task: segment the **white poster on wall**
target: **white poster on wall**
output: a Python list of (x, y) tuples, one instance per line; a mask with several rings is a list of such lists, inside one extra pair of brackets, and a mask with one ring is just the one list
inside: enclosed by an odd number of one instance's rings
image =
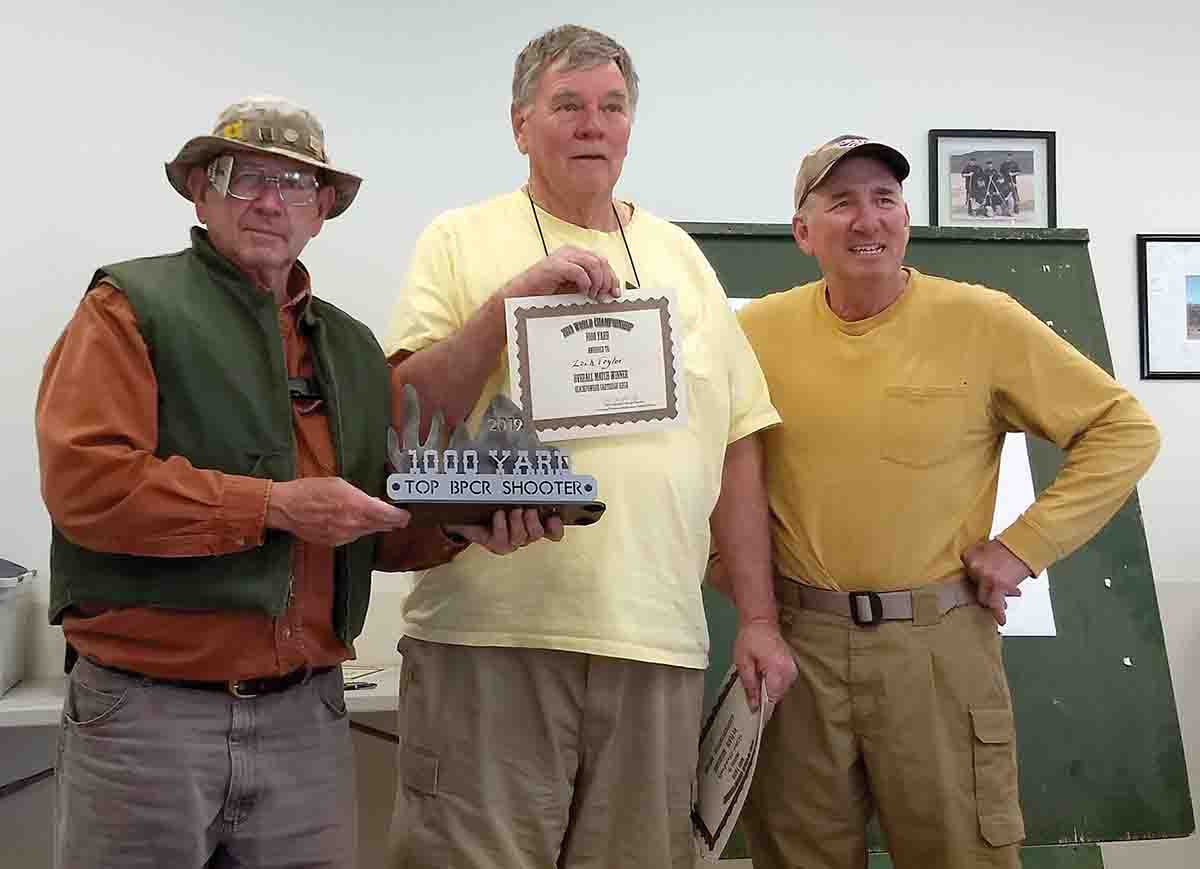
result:
[[(1035, 496), (1026, 438), (1022, 433), (1010, 434), (1006, 436), (1002, 454), (998, 491), (991, 532), (993, 537), (1005, 529), (1032, 505)], [(1048, 574), (1043, 570), (1038, 576), (1030, 578), (1021, 583), (1021, 597), (1008, 598), (1007, 623), (999, 629), (1005, 636), (1056, 636), (1056, 627), (1050, 596)]]

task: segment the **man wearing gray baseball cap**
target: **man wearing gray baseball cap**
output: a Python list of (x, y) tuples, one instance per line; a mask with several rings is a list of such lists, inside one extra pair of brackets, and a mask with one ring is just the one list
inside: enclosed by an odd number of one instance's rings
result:
[(383, 353), (368, 327), (313, 294), (309, 273), (297, 258), (312, 237), (353, 203), (361, 181), (330, 162), (323, 128), (311, 112), (280, 98), (259, 95), (224, 109), (211, 134), (192, 138), (165, 167), (172, 188), (194, 203), (199, 222), (185, 251), (100, 267), (47, 362), (36, 409), (43, 496), (52, 520), (50, 619), (64, 627), (70, 675), (59, 747), (56, 864), (61, 867), (355, 866), (354, 766), (339, 663), (354, 656), (352, 642), (365, 623), (372, 569), (413, 569), (443, 562), (462, 549), (438, 530), (408, 531), (409, 514), (383, 501), (390, 402), (389, 374)]
[[(763, 434), (781, 621), (801, 672), (769, 723), (744, 817), (756, 869), (797, 866), (837, 869), (866, 866), (866, 821), (877, 808), (894, 865), (901, 869), (972, 866), (1016, 867), (1024, 828), (1018, 797), (1013, 718), (996, 625), (1005, 623), (1005, 597), (1019, 595), (1019, 583), (1086, 542), (1119, 508), (1158, 452), (1158, 430), (1130, 394), (1006, 293), (923, 274), (903, 264), (911, 222), (901, 188), (910, 166), (899, 150), (863, 137), (846, 134), (805, 155), (793, 190), (793, 234), (801, 250), (817, 259), (823, 279), (751, 302), (739, 314), (784, 422)], [(1064, 468), (1022, 516), (995, 537), (990, 537), (1003, 437), (1019, 430), (1051, 439), (1067, 453)]]

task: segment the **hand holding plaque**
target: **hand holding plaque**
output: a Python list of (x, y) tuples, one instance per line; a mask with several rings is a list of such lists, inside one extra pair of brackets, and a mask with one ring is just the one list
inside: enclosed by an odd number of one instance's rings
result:
[(536, 508), (546, 516), (557, 515), (565, 525), (589, 525), (601, 518), (606, 506), (596, 499), (599, 490), (593, 476), (572, 474), (567, 453), (541, 443), (533, 427), (520, 408), (504, 396), (496, 395), (484, 413), (477, 438), (471, 438), (464, 425), (455, 426), (445, 447), (441, 446), (445, 424), (442, 412), (435, 413), (426, 440), (419, 439), (420, 409), (416, 389), (407, 384), (402, 392), (403, 432), (399, 437), (393, 428), (388, 431), (388, 457), (395, 471), (387, 477), (387, 498), (412, 513), (412, 527), (440, 524), (490, 524), (494, 511), (523, 507)]

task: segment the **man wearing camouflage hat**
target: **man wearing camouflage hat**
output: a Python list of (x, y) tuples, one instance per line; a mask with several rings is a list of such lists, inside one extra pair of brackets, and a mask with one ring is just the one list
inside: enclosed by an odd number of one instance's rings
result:
[[(996, 625), (1005, 623), (1005, 597), (1020, 595), (1018, 584), (1087, 541), (1119, 508), (1157, 453), (1158, 431), (1133, 397), (1006, 293), (922, 274), (904, 264), (910, 219), (901, 188), (910, 164), (896, 149), (858, 136), (842, 136), (810, 152), (801, 164), (794, 191), (793, 234), (801, 250), (817, 259), (823, 279), (752, 302), (739, 313), (784, 423), (763, 433), (781, 620), (801, 673), (769, 723), (744, 817), (755, 867), (865, 867), (867, 819), (877, 807), (893, 862), (900, 869), (964, 866), (1016, 866), (1024, 830), (1018, 796), (1012, 713)], [(1012, 430), (1048, 437), (1067, 452), (1064, 468), (1026, 513), (990, 539), (1002, 440)], [(721, 583), (720, 564), (710, 578)]]
[[(369, 328), (312, 294), (309, 273), (296, 258), (311, 238), (353, 203), (361, 179), (331, 165), (321, 125), (310, 112), (276, 97), (253, 97), (226, 108), (211, 134), (193, 138), (166, 167), (169, 182), (194, 205), (200, 222), (183, 252), (102, 266), (48, 359), (36, 407), (43, 495), (53, 523), (50, 619), (64, 627), (70, 672), (58, 766), (56, 857), (58, 866), (354, 866), (354, 769), (340, 669), (365, 621), (372, 569), (412, 569), (445, 561), (463, 548), (438, 530), (408, 531), (409, 513), (383, 502), (390, 401), (388, 367)], [(504, 551), (505, 540), (479, 540)]]

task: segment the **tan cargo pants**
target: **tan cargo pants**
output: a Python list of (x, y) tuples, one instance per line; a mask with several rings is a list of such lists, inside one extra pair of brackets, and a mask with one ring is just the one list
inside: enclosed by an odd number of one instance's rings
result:
[(997, 629), (989, 610), (978, 606), (961, 606), (939, 617), (920, 590), (914, 592), (915, 621), (891, 621), (863, 628), (840, 616), (787, 606), (786, 588), (779, 589), (784, 634), (796, 654), (799, 679), (775, 711), (765, 733), (755, 778), (742, 818), (756, 869), (860, 869), (867, 864), (865, 826), (877, 807), (890, 854), (897, 869), (938, 869), (942, 867), (1015, 867), (1024, 830), (1018, 798), (1013, 719)]

